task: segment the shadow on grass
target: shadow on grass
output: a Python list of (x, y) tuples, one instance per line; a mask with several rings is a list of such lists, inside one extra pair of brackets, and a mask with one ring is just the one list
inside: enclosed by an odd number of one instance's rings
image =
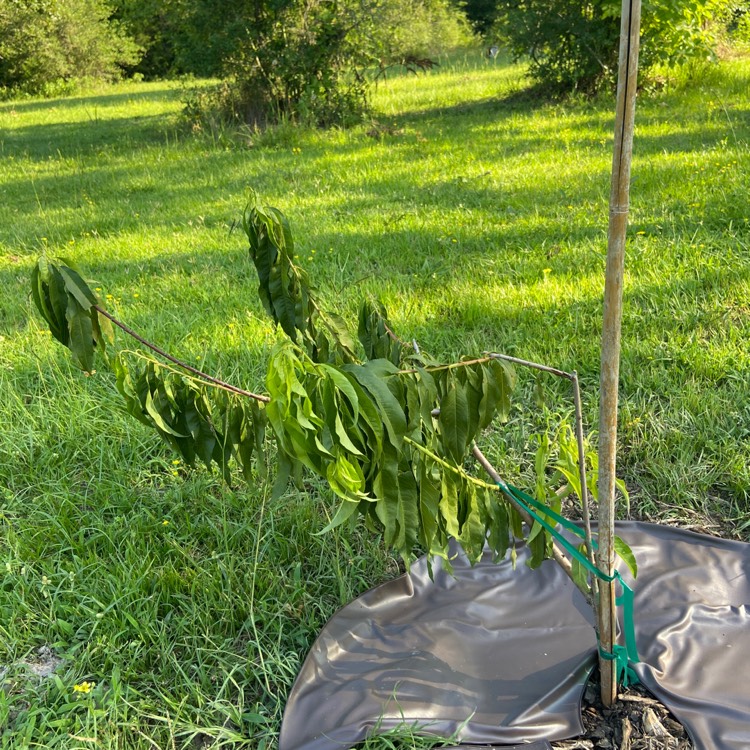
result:
[[(551, 173), (545, 182), (506, 189), (501, 170), (480, 172), (467, 163), (451, 177), (423, 176), (419, 166), (425, 157), (424, 147), (416, 140), (395, 142), (394, 167), (387, 174), (367, 167), (373, 160), (388, 155), (390, 144), (361, 156), (361, 140), (310, 151), (307, 159), (299, 161), (288, 151), (228, 151), (198, 144), (178, 158), (159, 158), (158, 147), (166, 141), (165, 117), (119, 118), (114, 126), (72, 125), (33, 126), (24, 137), (13, 136), (6, 143), (6, 152), (34, 146), (38, 159), (45, 160), (57, 150), (79, 150), (81, 164), (60, 174), (37, 174), (5, 180), (4, 189), (13, 202), (14, 222), (31, 226), (40, 223), (40, 210), (56, 214), (54, 234), (63, 241), (94, 231), (103, 236), (150, 227), (155, 233), (197, 220), (229, 225), (242, 211), (242, 198), (231, 216), (216, 196), (243, 195), (249, 184), (265, 195), (315, 184), (321, 210), (373, 224), (373, 234), (388, 235), (404, 215), (488, 209), (491, 205), (494, 216), (482, 242), (548, 245), (595, 235), (594, 226), (605, 227), (609, 180), (608, 155), (585, 115), (582, 122), (567, 126), (573, 134), (567, 149), (588, 149), (587, 159), (600, 150), (603, 155), (596, 170), (586, 161), (565, 164), (563, 180)], [(639, 137), (634, 168), (634, 206), (663, 205), (668, 213), (687, 214), (683, 189), (696, 179), (694, 167), (647, 161), (649, 157), (669, 153), (695, 153), (697, 161), (705, 159), (705, 149), (718, 147), (727, 136), (727, 129), (717, 122), (694, 133)], [(555, 134), (537, 136), (525, 132), (520, 124), (497, 136), (492, 132), (475, 133), (476, 150), (491, 149), (487, 157), (493, 161), (534, 155), (536, 148), (555, 148)], [(708, 191), (699, 215), (687, 216), (685, 224), (706, 220), (716, 227), (729, 220), (742, 221), (741, 196), (732, 199), (736, 185), (730, 182), (720, 191)], [(582, 229), (565, 216), (566, 204), (600, 206), (601, 216), (586, 215)], [(365, 176), (348, 180), (348, 195), (344, 203), (338, 189), (336, 171), (366, 172)], [(486, 126), (485, 117), (467, 118), (466, 126), (455, 138), (471, 135), (472, 122)], [(132, 160), (111, 162), (121, 153), (136, 155)], [(604, 114), (592, 113), (593, 121), (604, 122)], [(466, 143), (456, 142), (456, 148), (466, 152)], [(321, 241), (306, 227), (313, 242)], [(455, 230), (463, 231), (462, 218)], [(745, 131), (734, 131), (741, 140)], [(147, 159), (136, 158), (140, 150)]]
[[(438, 343), (443, 352), (463, 351), (462, 340), (481, 338), (488, 349), (500, 346), (509, 353), (535, 340), (535, 330), (544, 329), (544, 347), (553, 342), (568, 352), (556, 366), (579, 369), (583, 377), (598, 370), (598, 329), (604, 273), (604, 238), (580, 236), (562, 247), (553, 258), (535, 248), (519, 254), (518, 245), (529, 241), (529, 231), (511, 228), (463, 245), (437, 243), (429, 230), (395, 230), (375, 244), (371, 233), (349, 233), (343, 246), (336, 232), (315, 234), (314, 241), (319, 247), (333, 246), (337, 253), (323, 263), (301, 261), (319, 292), (324, 307), (341, 313), (356, 330), (355, 301), (370, 295), (399, 296), (401, 308), (413, 309), (407, 316), (412, 330), (399, 333)], [(266, 319), (256, 294), (257, 278), (240, 232), (229, 238), (227, 251), (218, 255), (198, 247), (189, 252), (159, 253), (139, 260), (100, 259), (79, 265), (82, 275), (116, 297), (130, 297), (135, 290), (143, 300), (153, 299), (160, 312), (156, 316), (147, 303), (130, 306), (124, 314), (133, 327), (154, 336), (166, 322), (168, 336), (190, 349), (211, 341), (233, 316), (249, 314), (259, 320)], [(628, 266), (631, 276), (625, 288), (626, 328), (624, 351), (640, 351), (643, 357), (654, 355), (642, 344), (641, 329), (659, 333), (663, 342), (695, 338), (695, 342), (745, 326), (742, 309), (728, 309), (720, 315), (711, 307), (725, 300), (742, 299), (750, 273), (739, 252), (718, 261), (716, 252), (697, 251), (677, 275), (656, 283), (638, 276), (653, 263), (631, 245)], [(0, 268), (0, 288), (28, 291), (29, 268)], [(0, 309), (0, 318), (9, 331), (16, 322), (22, 326), (22, 307)], [(680, 374), (690, 368), (692, 353), (678, 351), (672, 355)], [(545, 293), (547, 272), (562, 285)], [(716, 368), (693, 369), (692, 374), (713, 377)], [(189, 340), (184, 337), (184, 320), (189, 320)], [(650, 368), (644, 360), (632, 366)], [(423, 297), (431, 301), (428, 307), (421, 305)]]
[[(507, 284), (536, 284), (546, 267), (554, 273), (591, 273), (601, 265), (605, 243), (606, 202), (609, 186), (609, 149), (598, 140), (612, 115), (596, 102), (581, 109), (567, 109), (568, 149), (587, 148), (606, 155), (599, 168), (566, 166), (564, 181), (556, 178), (553, 166), (546, 180), (507, 189), (495, 175), (458, 161), (453, 176), (423, 176), (418, 166), (425, 157), (424, 145), (416, 139), (393, 140), (393, 155), (402, 161), (400, 168), (348, 177), (345, 201), (340, 192), (325, 193), (338, 179), (336, 172), (326, 175), (326, 162), (353, 174), (369, 160), (389, 157), (390, 145), (361, 157), (363, 136), (312, 150), (301, 160), (291, 150), (228, 151), (198, 143), (176, 157), (157, 158), (158, 167), (137, 155), (156, 154), (166, 137), (167, 114), (93, 122), (28, 126), (8, 135), (5, 152), (31, 150), (43, 161), (64, 150), (80, 153), (80, 168), (61, 174), (41, 173), (5, 181), (4, 188), (13, 197), (14, 223), (40, 226), (40, 210), (55, 215), (53, 234), (41, 223), (41, 231), (50, 235), (50, 247), (62, 247), (71, 238), (94, 232), (103, 239), (148, 228), (158, 240), (201, 216), (207, 225), (229, 226), (242, 210), (241, 198), (232, 212), (217, 197), (217, 184), (222, 196), (242, 195), (250, 183), (262, 194), (317, 189), (318, 211), (334, 215), (334, 229), (320, 232), (289, 213), (300, 248), (331, 247), (341, 256), (342, 269), (332, 283), (338, 287), (383, 277), (386, 268), (400, 284), (417, 284), (433, 278), (468, 285), (488, 262)], [(637, 136), (636, 181), (634, 208), (647, 214), (657, 204), (671, 220), (675, 243), (689, 242), (701, 226), (720, 229), (730, 221), (741, 222), (745, 204), (738, 182), (708, 193), (698, 210), (685, 205), (684, 189), (694, 178), (694, 167), (647, 162), (650, 155), (694, 151), (698, 160), (727, 138), (728, 127), (716, 120), (694, 132)], [(553, 127), (544, 134), (526, 132), (523, 121), (507, 123), (508, 117), (529, 111), (529, 96), (540, 106), (548, 104), (531, 89), (503, 98), (410, 114), (413, 123), (424, 123), (428, 136), (431, 116), (460, 115), (461, 125), (446, 140), (459, 153), (493, 147), (488, 157), (501, 169), (503, 158), (532, 156), (539, 147), (554, 148), (558, 137)], [(183, 268), (195, 277), (216, 272), (215, 262), (206, 263), (208, 237), (199, 236), (191, 252), (158, 252), (137, 261), (112, 258), (90, 264), (85, 273), (107, 283), (129, 266), (142, 279), (162, 275), (166, 269)], [(162, 98), (167, 89), (148, 92), (64, 100), (66, 106)], [(246, 264), (243, 237), (228, 236), (220, 267), (237, 251)], [(450, 215), (454, 236), (437, 236), (430, 227), (436, 215)], [(12, 268), (0, 269), (0, 285), (11, 289), (18, 275)], [(735, 140), (748, 139), (748, 128), (738, 119), (744, 110), (735, 110)], [(669, 119), (669, 113), (651, 108), (642, 119), (646, 124)], [(481, 302), (457, 317), (486, 321)], [(658, 237), (664, 230), (652, 220), (637, 228)], [(590, 206), (590, 212), (567, 213), (567, 202)], [(424, 228), (402, 228), (404, 217), (419, 219)], [(124, 152), (135, 157), (113, 165), (108, 158)], [(29, 102), (29, 106), (54, 107), (56, 102)], [(499, 124), (499, 131), (478, 129)]]
[(19, 100), (0, 102), (0, 113), (17, 112), (40, 112), (61, 109), (75, 109), (84, 106), (105, 107), (114, 106), (133, 101), (158, 101), (166, 99), (178, 99), (181, 95), (181, 90), (174, 85), (166, 85), (162, 88), (153, 88), (148, 91), (136, 91), (116, 93), (85, 95), (26, 101)]
[(394, 117), (400, 123), (415, 123), (440, 117), (468, 116), (472, 117), (485, 118), (489, 116), (497, 116), (501, 118), (522, 112), (531, 113), (548, 106), (565, 105), (574, 106), (563, 97), (554, 95), (547, 87), (537, 84), (514, 90), (501, 96), (488, 98), (476, 101), (468, 101), (448, 106), (423, 109)]
[(162, 114), (100, 119), (95, 114), (86, 121), (71, 123), (43, 124), (26, 126), (6, 131), (3, 140), (4, 153), (43, 162), (52, 157), (91, 156), (106, 150), (109, 156), (131, 151), (159, 143), (173, 142), (182, 136), (176, 126), (176, 117), (171, 114)]

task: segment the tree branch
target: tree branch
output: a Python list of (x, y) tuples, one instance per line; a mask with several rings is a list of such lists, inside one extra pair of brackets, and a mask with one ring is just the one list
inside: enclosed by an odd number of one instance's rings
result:
[(573, 380), (574, 374), (563, 371), (559, 369), (533, 362), (502, 354), (486, 352), (487, 359), (497, 359), (506, 361), (535, 369), (555, 375), (569, 380)]
[(92, 307), (131, 337), (160, 356), (204, 380), (232, 393), (264, 403), (270, 402), (270, 397), (244, 390), (224, 381), (211, 376), (174, 357), (145, 339), (105, 310), (97, 305), (93, 305)]
[[(422, 368), (427, 372), (435, 372), (469, 366), (477, 364), (482, 364), (498, 357), (494, 356), (487, 356), (470, 360), (466, 360), (447, 364)], [(416, 369), (410, 369), (406, 370), (400, 370), (392, 374), (396, 375), (414, 374), (419, 371)]]

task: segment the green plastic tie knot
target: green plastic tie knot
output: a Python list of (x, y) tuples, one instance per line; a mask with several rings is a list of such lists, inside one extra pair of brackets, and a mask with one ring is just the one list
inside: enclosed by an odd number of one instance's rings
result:
[[(565, 529), (580, 538), (585, 539), (585, 532), (579, 527), (525, 493), (501, 480), (497, 484), (501, 491), (510, 497), (551, 535), (572, 557), (594, 576), (606, 582), (616, 581), (623, 591), (616, 599), (616, 604), (622, 607), (623, 627), (625, 645), (614, 645), (612, 653), (606, 652), (599, 645), (599, 655), (604, 659), (616, 662), (617, 683), (626, 687), (638, 683), (638, 678), (631, 665), (640, 662), (636, 644), (634, 620), (634, 594), (632, 589), (623, 579), (617, 570), (610, 576), (595, 565), (584, 555), (556, 528), (547, 521), (549, 517)], [(593, 540), (592, 545), (597, 549), (597, 543)]]

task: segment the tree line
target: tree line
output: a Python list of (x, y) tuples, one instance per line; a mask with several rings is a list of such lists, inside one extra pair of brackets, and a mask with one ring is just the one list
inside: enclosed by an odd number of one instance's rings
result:
[[(198, 101), (197, 106), (218, 108), (223, 116), (258, 125), (281, 118), (304, 119), (322, 125), (345, 123), (366, 111), (369, 83), (392, 66), (401, 65), (415, 71), (431, 67), (440, 53), (471, 44), (498, 45), (516, 59), (528, 59), (531, 78), (555, 91), (595, 91), (612, 80), (616, 66), (620, 0), (346, 0), (0, 0), (0, 96), (11, 97), (66, 94), (86, 79), (109, 80), (130, 76), (155, 79), (185, 75), (220, 78), (225, 82)], [(750, 2), (746, 0), (645, 0), (643, 15), (642, 69), (647, 73), (659, 66), (709, 59), (728, 34), (746, 42), (750, 40)]]

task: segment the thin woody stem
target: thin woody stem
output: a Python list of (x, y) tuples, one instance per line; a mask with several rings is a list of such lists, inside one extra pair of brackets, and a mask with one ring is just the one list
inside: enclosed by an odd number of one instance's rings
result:
[(415, 344), (415, 342), (411, 343), (401, 340), (395, 332), (383, 321), (382, 321), (386, 332), (389, 337), (394, 341), (404, 346), (413, 346), (418, 354), (418, 349)]
[(209, 375), (176, 358), (152, 343), (145, 339), (105, 310), (97, 305), (91, 306), (131, 337), (160, 356), (202, 379), (232, 393), (266, 403), (270, 402), (270, 397), (244, 390), (224, 381)]
[(552, 374), (571, 381), (573, 389), (573, 396), (575, 412), (575, 427), (579, 464), (579, 473), (581, 488), (581, 502), (584, 525), (587, 554), (591, 563), (595, 564), (595, 558), (592, 539), (589, 498), (586, 477), (584, 444), (582, 418), (582, 408), (578, 375), (576, 371), (570, 373), (562, 370), (538, 363), (521, 359), (507, 355), (496, 353), (488, 353), (488, 357), (492, 359), (498, 359)]
[(575, 427), (579, 464), (579, 479), (581, 486), (580, 498), (581, 502), (584, 525), (587, 554), (590, 562), (595, 565), (595, 558), (593, 546), (591, 529), (589, 496), (587, 483), (583, 429), (582, 410), (578, 373), (574, 370), (572, 379), (575, 413)]
[(405, 435), (403, 440), (446, 469), (459, 476), (484, 489), (497, 490), (497, 486), (490, 484), (471, 476), (456, 466), (449, 463), (436, 454), (420, 444)]
[[(593, 599), (590, 591), (578, 583), (573, 576), (571, 562), (566, 558), (558, 545), (553, 540), (552, 545), (553, 558), (567, 576), (581, 592), (584, 596), (589, 604), (593, 609)], [(472, 453), (492, 479), (497, 483), (503, 482), (503, 480), (475, 443), (472, 449)], [(533, 525), (533, 518), (522, 508), (516, 503), (512, 497), (505, 495), (514, 506), (517, 511), (529, 528)]]
[(562, 370), (538, 363), (521, 359), (507, 355), (495, 353), (487, 353), (487, 359), (497, 359), (506, 361), (535, 369), (555, 375), (569, 380), (573, 380), (574, 374), (566, 372)]
[[(488, 356), (484, 357), (441, 365), (422, 368), (427, 372), (435, 372), (469, 366), (477, 364), (482, 364), (496, 358), (496, 357)], [(400, 370), (392, 374), (396, 375), (414, 374), (419, 371), (416, 369), (410, 369), (406, 370)]]

